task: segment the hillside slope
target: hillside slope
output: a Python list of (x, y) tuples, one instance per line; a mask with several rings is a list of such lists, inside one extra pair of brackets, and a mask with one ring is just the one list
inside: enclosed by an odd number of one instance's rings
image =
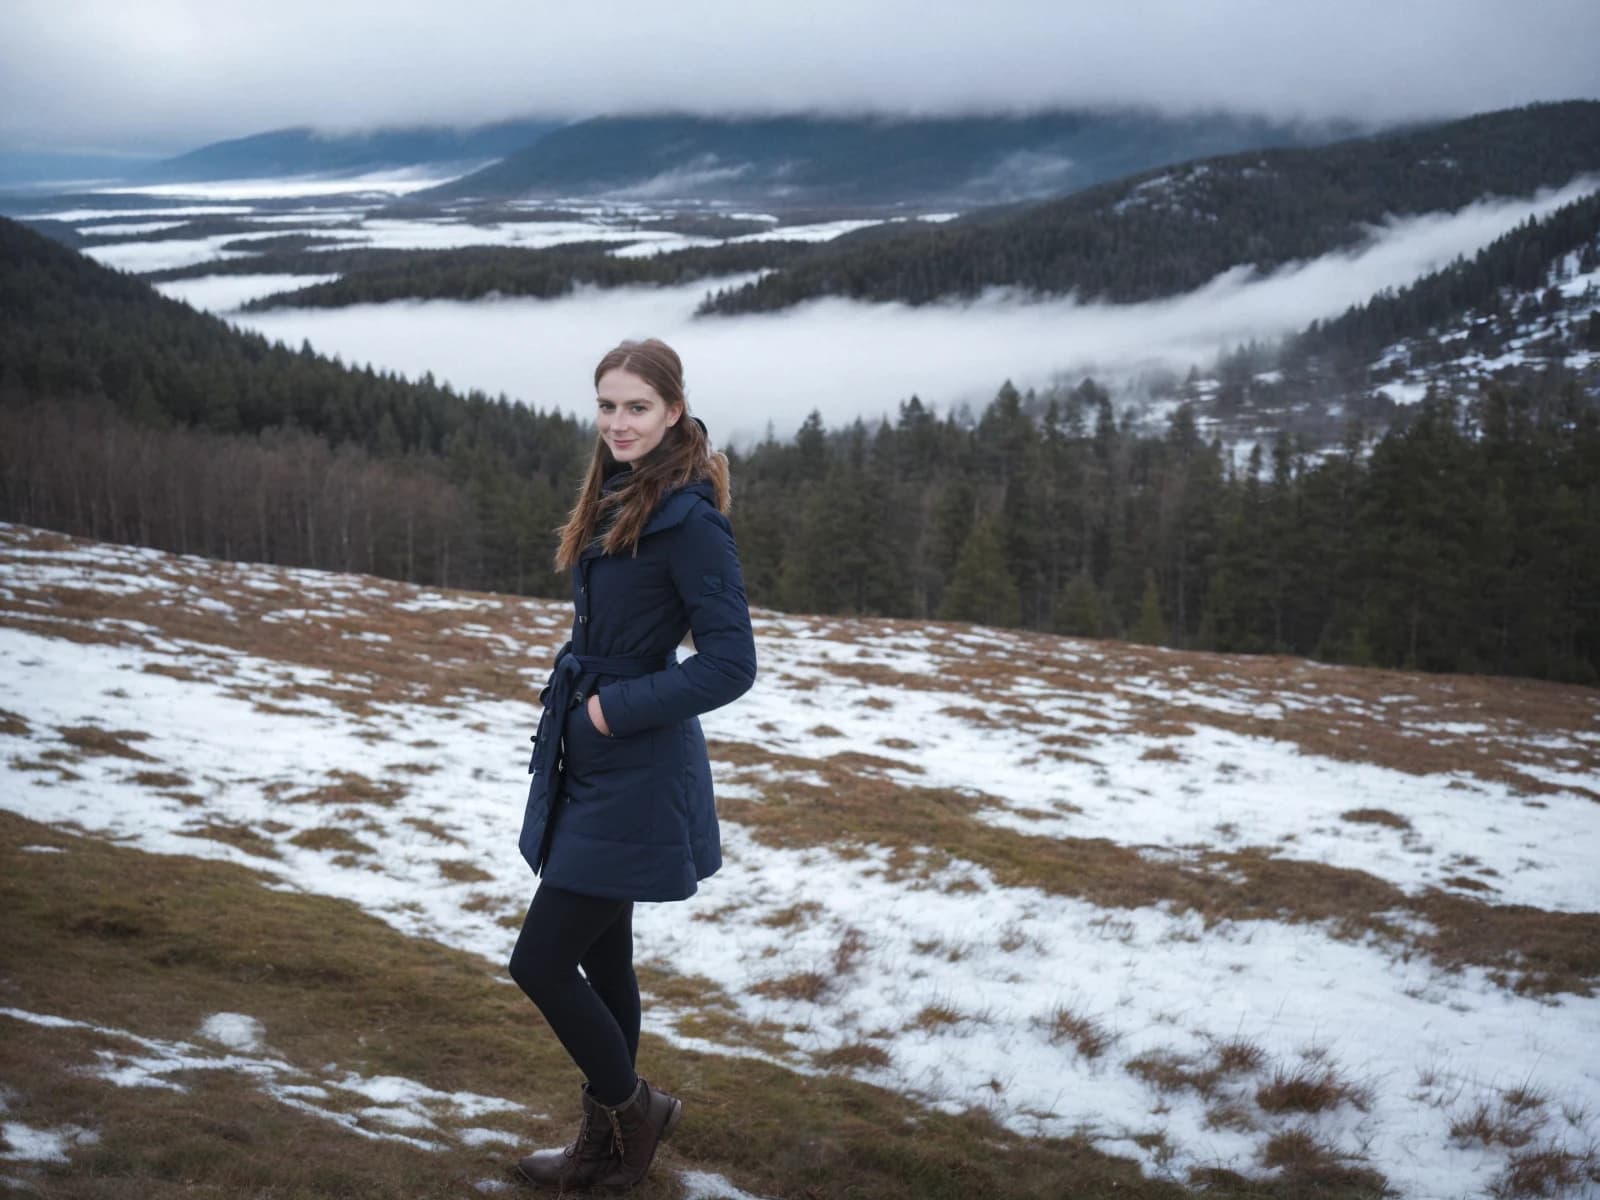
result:
[(1178, 167), (1142, 173), (1016, 213), (978, 214), (940, 228), (866, 240), (837, 239), (804, 260), (706, 302), (704, 312), (771, 311), (825, 294), (921, 304), (950, 296), (973, 296), (994, 285), (1126, 303), (1191, 291), (1231, 268), (1248, 265), (1261, 271), (1358, 245), (1387, 217), (1454, 210), (1487, 195), (1524, 195), (1600, 169), (1600, 102), (1576, 101), (1498, 112), (1403, 133), (1356, 139), (1318, 148), (1265, 150), (1183, 163)]
[[(1592, 1182), (1600, 1074), (1581, 1048), (1600, 1038), (1600, 932), (1588, 848), (1600, 832), (1600, 694), (1562, 685), (1332, 668), (1286, 658), (1186, 654), (949, 624), (791, 617), (757, 611), (758, 685), (733, 707), (706, 715), (728, 862), (688, 905), (644, 906), (637, 916), (653, 1062), (700, 1104), (674, 1149), (761, 1196), (1057, 1196), (1064, 1180), (1144, 1200), (1174, 1200), (1199, 1183), (1269, 1196), (1472, 1195), (1526, 1180)], [(461, 957), (418, 969), (415, 1003), (379, 1005), (360, 988), (364, 961), (391, 980), (405, 951), (342, 917), (286, 941), (276, 901), (249, 962), (224, 952), (176, 896), (141, 898), (176, 871), (225, 905), (232, 885), (187, 867), (141, 872), (54, 829), (138, 850), (247, 864), (280, 890), (348, 900), (407, 936), (469, 955), (497, 976), (533, 884), (515, 851), (534, 694), (569, 620), (567, 605), (128, 549), (0, 526), (0, 666), (13, 685), (4, 703), (5, 808), (43, 826), (5, 822), (7, 845), (53, 855), (7, 937), (28, 939), (2, 1018), (56, 1031), (1, 1069), (10, 1120), (51, 1121), (65, 1160), (98, 1163), (81, 1188), (163, 1169), (161, 1149), (183, 1143), (186, 1172), (254, 1178), (276, 1151), (230, 1142), (229, 1129), (159, 1121), (170, 1091), (132, 1096), (154, 1144), (124, 1158), (94, 1157), (96, 1072), (78, 1075), (70, 1109), (46, 1103), (61, 1062), (108, 1062), (160, 1078), (180, 1069), (174, 1040), (219, 1008), (288, 1041), (275, 1066), (244, 1056), (200, 1073), (273, 1123), (285, 1106), (379, 1140), (344, 1155), (444, 1154), (448, 1172), (485, 1170), (441, 1098), (470, 1091), (481, 1114), (556, 1102), (568, 1079), (543, 1030), (475, 985), (439, 992), (435, 972), (473, 979)], [(49, 969), (96, 938), (141, 999), (112, 1009)], [(53, 884), (86, 869), (130, 881), (123, 898), (85, 892), (73, 925)], [(143, 954), (188, 988), (176, 1009), (138, 991)], [(555, 1079), (497, 1070), (524, 1038)], [(304, 1025), (304, 998), (343, 989), (338, 1019)], [(392, 1113), (350, 1101), (384, 1075)], [(75, 1176), (63, 1167), (22, 1168), (53, 1184)], [(415, 1020), (427, 1032), (417, 1047), (393, 1036)], [(1105, 1155), (1136, 1159), (1142, 1180)]]

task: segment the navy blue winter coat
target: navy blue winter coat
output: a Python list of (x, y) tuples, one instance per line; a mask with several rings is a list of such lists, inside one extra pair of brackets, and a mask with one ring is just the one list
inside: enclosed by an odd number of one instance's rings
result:
[[(701, 479), (665, 495), (641, 533), (636, 553), (605, 554), (591, 544), (573, 571), (574, 628), (542, 699), (565, 704), (561, 712), (549, 708), (541, 724), (540, 742), (560, 734), (560, 747), (546, 746), (544, 762), (556, 766), (533, 776), (520, 844), (523, 854), (547, 883), (576, 892), (617, 899), (660, 901), (687, 898), (722, 862), (708, 755), (698, 715), (728, 703), (752, 687), (756, 670), (754, 643), (740, 566), (730, 523), (716, 507), (714, 484)], [(587, 714), (587, 697), (597, 691), (610, 736), (600, 734)], [(696, 652), (677, 663), (674, 650), (689, 632)], [(630, 468), (624, 467), (604, 480), (608, 492), (627, 482)]]

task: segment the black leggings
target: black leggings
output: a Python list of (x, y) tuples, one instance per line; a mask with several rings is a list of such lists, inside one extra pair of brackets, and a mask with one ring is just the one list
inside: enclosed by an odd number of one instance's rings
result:
[(579, 894), (542, 883), (533, 898), (508, 966), (512, 978), (536, 1005), (587, 1080), (594, 1098), (611, 1107), (631, 1099), (638, 1085), (635, 1073), (641, 1014), (639, 989), (632, 963), (632, 902)]

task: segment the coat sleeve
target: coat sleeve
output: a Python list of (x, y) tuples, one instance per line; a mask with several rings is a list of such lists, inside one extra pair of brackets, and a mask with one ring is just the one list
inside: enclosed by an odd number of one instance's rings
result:
[(615, 736), (625, 736), (712, 710), (736, 699), (753, 685), (756, 673), (754, 641), (740, 564), (730, 522), (710, 504), (700, 504), (677, 529), (669, 567), (673, 584), (687, 612), (696, 652), (671, 669), (603, 685), (597, 692), (607, 725)]

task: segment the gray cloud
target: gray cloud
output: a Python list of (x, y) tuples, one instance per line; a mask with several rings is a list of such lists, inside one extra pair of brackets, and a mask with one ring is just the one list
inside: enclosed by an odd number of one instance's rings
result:
[(926, 113), (1020, 110), (1057, 105), (1147, 105), (1169, 110), (1223, 109), (1312, 119), (1335, 116), (1373, 122), (1462, 114), (1534, 101), (1600, 95), (1600, 4), (1585, 0), (1134, 0), (1114, 5), (1085, 0), (1000, 0), (984, 5), (886, 0), (818, 0), (806, 5), (757, 5), (720, 0), (580, 5), (509, 0), (345, 2), (286, 0), (256, 6), (195, 0), (8, 0), (0, 19), (0, 146), (75, 149), (137, 146), (166, 152), (293, 123), (348, 129), (403, 122), (468, 123), (516, 115), (570, 116), (673, 108), (706, 113), (818, 110)]

